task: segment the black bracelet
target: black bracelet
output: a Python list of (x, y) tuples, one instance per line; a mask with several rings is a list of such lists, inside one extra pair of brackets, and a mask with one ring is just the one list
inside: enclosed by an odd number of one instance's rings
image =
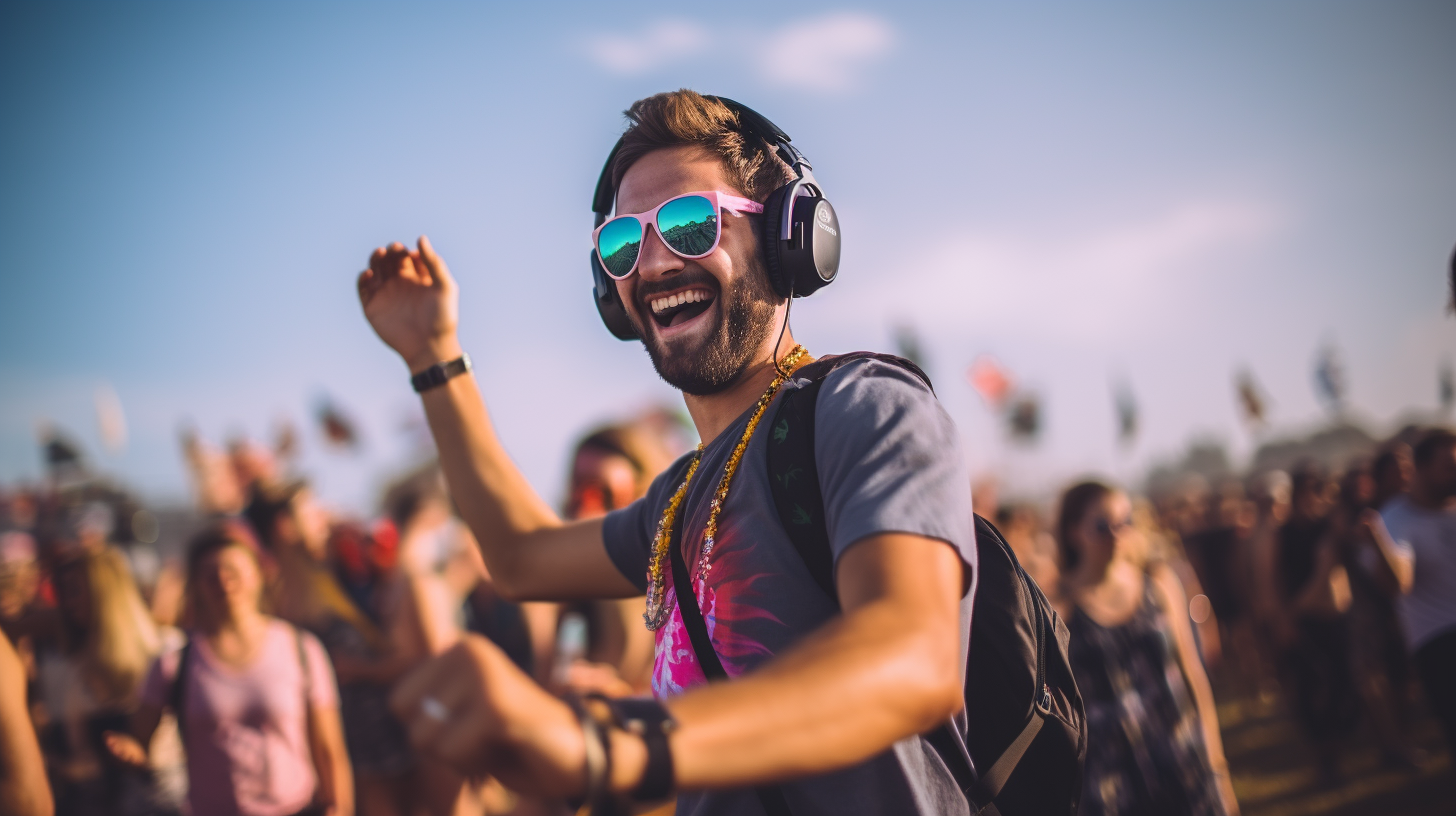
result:
[(609, 795), (611, 765), (610, 744), (604, 728), (589, 712), (581, 700), (570, 695), (565, 701), (577, 717), (583, 732), (585, 759), (585, 788), (583, 796), (569, 801), (573, 811), (578, 810), (584, 805), (589, 805), (594, 815)]
[(411, 384), (415, 392), (421, 393), (444, 384), (454, 377), (464, 374), (472, 370), (472, 363), (467, 353), (458, 358), (447, 362), (438, 363), (416, 374), (411, 377)]
[(651, 802), (668, 798), (675, 786), (675, 773), (668, 737), (676, 725), (669, 712), (653, 698), (619, 698), (606, 700), (617, 726), (643, 739), (647, 755), (643, 776), (631, 793), (632, 800), (639, 802)]

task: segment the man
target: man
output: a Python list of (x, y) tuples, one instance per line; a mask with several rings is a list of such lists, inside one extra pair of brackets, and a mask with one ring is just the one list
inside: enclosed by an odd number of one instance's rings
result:
[[(778, 520), (766, 472), (766, 431), (751, 435), (751, 420), (782, 368), (806, 362), (787, 326), (787, 300), (776, 295), (766, 273), (751, 206), (740, 204), (715, 211), (719, 240), (707, 255), (689, 258), (667, 247), (657, 219), (645, 219), (635, 266), (617, 267), (616, 292), (660, 376), (680, 390), (703, 445), (657, 479), (645, 498), (601, 518), (563, 524), (509, 460), (468, 373), (423, 391), (423, 402), (451, 490), (502, 592), (519, 601), (649, 596), (649, 615), (657, 625), (653, 687), (672, 720), (666, 754), (680, 813), (763, 813), (779, 795), (794, 813), (966, 813), (966, 799), (922, 735), (960, 711), (974, 550), (968, 478), (950, 419), (921, 381), (895, 366), (863, 359), (843, 366), (825, 379), (816, 408), (816, 455), (835, 566), (839, 608), (815, 583)], [(394, 699), (418, 746), (470, 773), (490, 773), (524, 794), (601, 797), (587, 787), (602, 767), (572, 709), (544, 692), (488, 643), (472, 639), (404, 681)], [(795, 176), (764, 140), (741, 132), (737, 114), (717, 100), (682, 91), (642, 99), (627, 112), (631, 123), (613, 163), (616, 213), (648, 213), (674, 198), (695, 192), (760, 202)], [(413, 251), (397, 243), (375, 251), (358, 283), (365, 314), (376, 332), (417, 374), (458, 358), (456, 285), (426, 238)], [(616, 728), (608, 730), (610, 793), (642, 799), (663, 789), (661, 743)], [(699, 607), (730, 681), (708, 684), (689, 641), (657, 532), (679, 538)], [(715, 526), (712, 548), (704, 546), (708, 526)], [(753, 787), (785, 782), (761, 795)]]
[(1410, 493), (1394, 496), (1380, 511), (1394, 545), (1395, 557), (1378, 562), (1377, 567), (1387, 564), (1387, 582), (1397, 585), (1402, 593), (1397, 601), (1408, 645), (1430, 702), (1442, 724), (1449, 747), (1456, 751), (1456, 504), (1456, 435), (1446, 430), (1431, 430), (1413, 447), (1414, 479)]

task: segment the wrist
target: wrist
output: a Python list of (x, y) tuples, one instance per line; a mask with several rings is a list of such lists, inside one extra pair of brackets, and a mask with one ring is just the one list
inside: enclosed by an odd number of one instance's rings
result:
[(646, 769), (647, 757), (647, 750), (643, 739), (639, 736), (620, 729), (613, 728), (610, 732), (610, 739), (612, 759), (609, 792), (620, 798), (628, 798), (641, 782)]
[(437, 364), (454, 360), (462, 356), (463, 350), (455, 333), (434, 340), (418, 351), (404, 357), (406, 363), (412, 375), (417, 374)]

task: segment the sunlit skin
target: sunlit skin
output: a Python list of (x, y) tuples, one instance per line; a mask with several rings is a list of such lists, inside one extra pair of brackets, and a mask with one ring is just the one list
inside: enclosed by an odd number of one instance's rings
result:
[[(904, 737), (927, 732), (962, 706), (959, 600), (965, 588), (958, 554), (942, 541), (889, 532), (857, 541), (839, 559), (836, 582), (844, 613), (746, 677), (689, 691), (665, 703), (679, 724), (670, 739), (679, 790), (739, 787), (835, 770), (868, 759)], [(472, 374), (424, 392), (421, 398), (453, 497), (478, 541), (499, 593), (515, 600), (565, 600), (640, 596), (606, 554), (600, 518), (563, 523), (512, 464), (487, 415)], [(472, 637), (400, 682), (392, 704), (419, 749), (469, 774), (491, 773), (519, 792), (550, 796), (579, 793), (585, 784), (583, 735), (572, 711), (521, 673), (490, 642)], [(644, 238), (638, 270), (617, 286), (631, 317), (677, 363), (679, 354), (693, 355), (721, 319), (720, 296), (747, 284), (757, 246), (751, 219), (724, 215), (719, 249), (703, 259), (687, 262), (667, 250), (653, 231)], [(375, 250), (357, 284), (364, 313), (376, 332), (416, 372), (459, 356), (457, 287), (446, 265), (425, 237), (414, 250), (397, 243)], [(649, 153), (628, 169), (619, 191), (618, 211), (643, 212), (680, 193), (707, 190), (734, 191), (719, 163), (690, 149), (673, 148)], [(775, 347), (786, 306), (774, 306), (774, 324), (753, 349), (750, 366), (715, 394), (683, 397), (701, 439), (711, 441), (756, 401), (776, 374), (771, 357), (782, 357), (795, 343), (791, 332)], [(655, 325), (645, 298), (673, 293), (675, 276), (689, 274), (712, 281), (716, 301), (699, 316), (667, 328)], [(612, 742), (612, 790), (629, 791), (641, 776), (646, 751), (638, 738), (618, 732)], [(421, 700), (434, 697), (453, 714), (443, 722), (422, 713)]]

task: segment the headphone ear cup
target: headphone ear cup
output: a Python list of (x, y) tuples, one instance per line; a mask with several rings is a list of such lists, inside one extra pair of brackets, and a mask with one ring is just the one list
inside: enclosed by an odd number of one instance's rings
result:
[(764, 203), (759, 237), (765, 268), (770, 282), (779, 297), (788, 298), (790, 294), (790, 278), (783, 266), (781, 256), (783, 242), (780, 239), (780, 225), (786, 195), (793, 191), (795, 185), (791, 183), (780, 187), (773, 192)]
[(621, 340), (627, 341), (640, 339), (636, 329), (628, 315), (617, 291), (615, 283), (605, 272), (601, 265), (596, 252), (592, 249), (590, 261), (592, 267), (593, 289), (593, 300), (603, 322), (612, 335)]

